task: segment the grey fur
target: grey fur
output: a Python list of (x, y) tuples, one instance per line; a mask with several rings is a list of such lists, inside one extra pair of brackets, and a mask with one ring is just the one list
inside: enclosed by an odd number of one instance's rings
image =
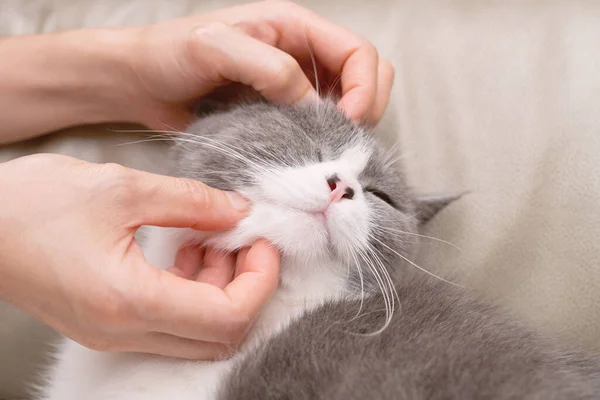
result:
[(352, 332), (371, 332), (384, 318), (380, 300), (373, 295), (362, 305), (365, 312), (359, 319), (349, 322), (355, 317), (358, 304), (347, 302), (330, 303), (296, 321), (285, 331), (261, 347), (254, 357), (245, 359), (222, 387), (220, 399), (292, 399), (296, 400), (399, 399), (459, 400), (480, 399), (566, 399), (600, 399), (600, 369), (597, 363), (582, 355), (566, 352), (500, 312), (473, 299), (468, 293), (430, 277), (413, 277), (396, 285), (401, 305), (388, 328), (378, 335), (358, 335)]
[(373, 279), (359, 318), (355, 318), (360, 306), (358, 301), (342, 301), (329, 303), (299, 318), (273, 339), (261, 345), (253, 355), (244, 359), (221, 386), (220, 399), (559, 399), (585, 399), (600, 398), (600, 368), (596, 361), (579, 354), (566, 352), (549, 340), (541, 337), (504, 313), (477, 300), (470, 294), (449, 284), (417, 272), (396, 253), (409, 257), (414, 252), (419, 224), (428, 220), (453, 199), (440, 197), (433, 201), (419, 201), (407, 185), (401, 167), (385, 162), (383, 151), (372, 136), (345, 119), (332, 103), (326, 102), (319, 109), (277, 106), (255, 101), (229, 107), (211, 103), (199, 108), (207, 114), (189, 129), (193, 136), (180, 138), (174, 154), (175, 165), (172, 174), (201, 180), (221, 189), (238, 190), (253, 184), (253, 165), (302, 165), (336, 157), (351, 143), (359, 141), (367, 143), (375, 150), (359, 180), (363, 187), (384, 192), (388, 203), (372, 193), (365, 195), (380, 225), (406, 234), (374, 229), (370, 247), (379, 253), (387, 270), (393, 278), (399, 297), (398, 306), (389, 326), (379, 334), (369, 334), (380, 328), (385, 319), (382, 300)]

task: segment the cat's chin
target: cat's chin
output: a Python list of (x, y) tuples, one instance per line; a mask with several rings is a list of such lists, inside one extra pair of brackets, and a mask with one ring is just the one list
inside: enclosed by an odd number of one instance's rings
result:
[(310, 235), (293, 237), (283, 237), (279, 235), (270, 235), (267, 233), (260, 234), (256, 232), (242, 232), (235, 230), (229, 232), (214, 234), (201, 233), (193, 235), (193, 241), (207, 246), (226, 251), (236, 251), (242, 248), (251, 246), (258, 240), (262, 238), (268, 241), (280, 251), (282, 256), (289, 260), (302, 261), (303, 262), (308, 261), (327, 260), (331, 258), (332, 251), (326, 227), (323, 226), (318, 229), (313, 230)]
[(330, 246), (330, 234), (327, 222), (323, 215), (315, 215), (303, 211), (291, 209), (271, 204), (259, 204), (254, 206), (249, 216), (244, 219), (234, 229), (223, 232), (203, 232), (191, 233), (191, 239), (209, 246), (229, 251), (235, 251), (241, 248), (249, 246), (256, 242), (259, 238), (265, 238), (287, 256), (294, 257), (311, 258), (315, 256), (321, 256), (328, 253)]
[(232, 230), (221, 232), (204, 232), (187, 230), (178, 243), (195, 243), (230, 252), (252, 245), (262, 237), (278, 248), (286, 264), (302, 265), (313, 264), (348, 264), (351, 260), (352, 254), (363, 248), (367, 240), (358, 235), (361, 231), (360, 226), (366, 222), (342, 212), (334, 213), (313, 213), (270, 204), (259, 204), (254, 206), (249, 216), (243, 220)]

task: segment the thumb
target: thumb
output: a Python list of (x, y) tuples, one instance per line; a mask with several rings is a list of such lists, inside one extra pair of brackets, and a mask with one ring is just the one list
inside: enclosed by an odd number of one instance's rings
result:
[(243, 260), (238, 260), (236, 269), (239, 269), (236, 277), (223, 289), (208, 283), (194, 281), (182, 278), (168, 272), (160, 271), (159, 288), (155, 289), (157, 294), (154, 298), (158, 300), (152, 309), (153, 322), (157, 324), (154, 329), (162, 332), (203, 341), (225, 343), (238, 342), (246, 332), (249, 325), (275, 291), (278, 285), (280, 262), (280, 255), (278, 250), (264, 240), (260, 240), (247, 251)]
[(176, 178), (133, 170), (133, 179), (129, 182), (133, 182), (134, 205), (133, 226), (137, 227), (144, 225), (167, 227), (190, 228), (200, 230), (222, 230), (234, 227), (240, 220), (246, 216), (249, 205), (247, 200), (237, 193), (218, 190), (210, 187), (198, 181), (182, 178)]

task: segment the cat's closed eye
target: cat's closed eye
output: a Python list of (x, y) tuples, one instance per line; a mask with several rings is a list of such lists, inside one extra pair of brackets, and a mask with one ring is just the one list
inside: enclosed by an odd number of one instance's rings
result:
[(388, 194), (377, 189), (369, 187), (365, 188), (364, 187), (364, 191), (370, 193), (381, 200), (393, 207), (393, 208), (398, 209), (397, 205), (391, 198)]

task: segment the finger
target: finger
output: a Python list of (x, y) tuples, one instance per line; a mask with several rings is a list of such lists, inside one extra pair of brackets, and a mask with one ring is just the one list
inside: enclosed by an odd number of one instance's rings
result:
[(114, 351), (133, 352), (153, 354), (164, 356), (196, 360), (214, 360), (226, 358), (235, 351), (237, 345), (231, 344), (215, 343), (205, 342), (158, 332), (149, 332), (141, 336), (117, 345)]
[(196, 281), (207, 283), (223, 289), (230, 283), (233, 277), (235, 266), (235, 262), (236, 258), (234, 253), (226, 253), (223, 251), (210, 248), (205, 252), (203, 267), (198, 274)]
[(264, 240), (259, 240), (253, 245), (243, 257), (243, 264), (240, 263), (236, 269), (236, 277), (225, 289), (233, 304), (239, 307), (243, 307), (243, 313), (250, 316), (256, 315), (272, 295), (277, 288), (279, 277), (280, 256), (278, 250)]
[(178, 250), (175, 257), (174, 268), (178, 269), (181, 273), (181, 276), (187, 279), (192, 279), (201, 267), (203, 263), (205, 249), (198, 245), (187, 245)]
[(143, 225), (150, 225), (166, 227), (184, 227), (208, 231), (232, 228), (240, 220), (246, 216), (248, 202), (235, 192), (225, 192), (210, 187), (198, 181), (181, 178), (175, 178), (127, 169), (129, 177), (124, 182), (130, 195), (128, 199), (131, 204), (125, 205), (131, 209), (132, 226), (137, 227)]
[(238, 277), (244, 270), (244, 265), (246, 264), (246, 260), (248, 253), (251, 249), (248, 247), (240, 250), (237, 255), (234, 279)]
[(367, 120), (368, 124), (375, 126), (381, 120), (389, 102), (394, 79), (395, 72), (393, 66), (386, 60), (380, 58), (378, 69), (378, 79), (376, 100), (372, 110)]
[[(267, 8), (263, 2), (242, 5), (209, 13), (199, 18), (203, 21), (218, 20), (242, 30), (251, 36), (268, 45), (277, 47), (295, 58), (304, 62), (310, 59), (311, 48), (316, 60), (332, 73), (341, 75), (342, 87), (342, 99), (339, 105), (350, 118), (357, 121), (366, 118), (374, 105), (377, 88), (377, 76), (378, 54), (374, 47), (366, 40), (344, 28), (331, 22), (308, 10), (291, 2), (271, 2)], [(211, 41), (218, 42), (221, 37), (211, 37)], [(258, 57), (263, 57), (265, 53), (261, 51)]]
[[(276, 43), (279, 48), (299, 59), (305, 59), (312, 48), (316, 60), (332, 73), (341, 75), (342, 98), (339, 104), (340, 108), (352, 119), (357, 121), (366, 118), (374, 105), (377, 87), (377, 75), (378, 55), (376, 49), (366, 40), (344, 28), (329, 21), (312, 12), (292, 3), (275, 3), (270, 11), (273, 17), (263, 16), (262, 24), (265, 18), (274, 27), (278, 34)], [(257, 7), (255, 13), (264, 13), (264, 9)]]
[(252, 87), (266, 98), (274, 102), (289, 104), (316, 97), (316, 93), (310, 82), (303, 72), (297, 61), (290, 55), (268, 44), (249, 36), (240, 30), (221, 23), (210, 23), (195, 30), (190, 45), (191, 56), (199, 71), (203, 71), (206, 81), (213, 82), (215, 87), (221, 85), (226, 81), (239, 82)]
[(165, 271), (157, 270), (156, 273), (159, 278), (156, 285), (143, 294), (147, 297), (142, 300), (143, 308), (138, 314), (145, 319), (144, 324), (151, 330), (196, 340), (220, 343), (236, 343), (243, 337), (251, 321), (249, 317), (240, 313), (234, 307), (230, 298), (222, 289), (207, 283), (184, 279)]
[(155, 286), (144, 292), (145, 298), (142, 302), (146, 307), (138, 313), (146, 319), (147, 325), (153, 326), (152, 330), (198, 340), (223, 343), (237, 343), (244, 337), (254, 317), (276, 289), (279, 275), (279, 252), (265, 241), (259, 241), (249, 251), (237, 277), (223, 290), (210, 284), (183, 279), (165, 271), (155, 270), (158, 278)]

